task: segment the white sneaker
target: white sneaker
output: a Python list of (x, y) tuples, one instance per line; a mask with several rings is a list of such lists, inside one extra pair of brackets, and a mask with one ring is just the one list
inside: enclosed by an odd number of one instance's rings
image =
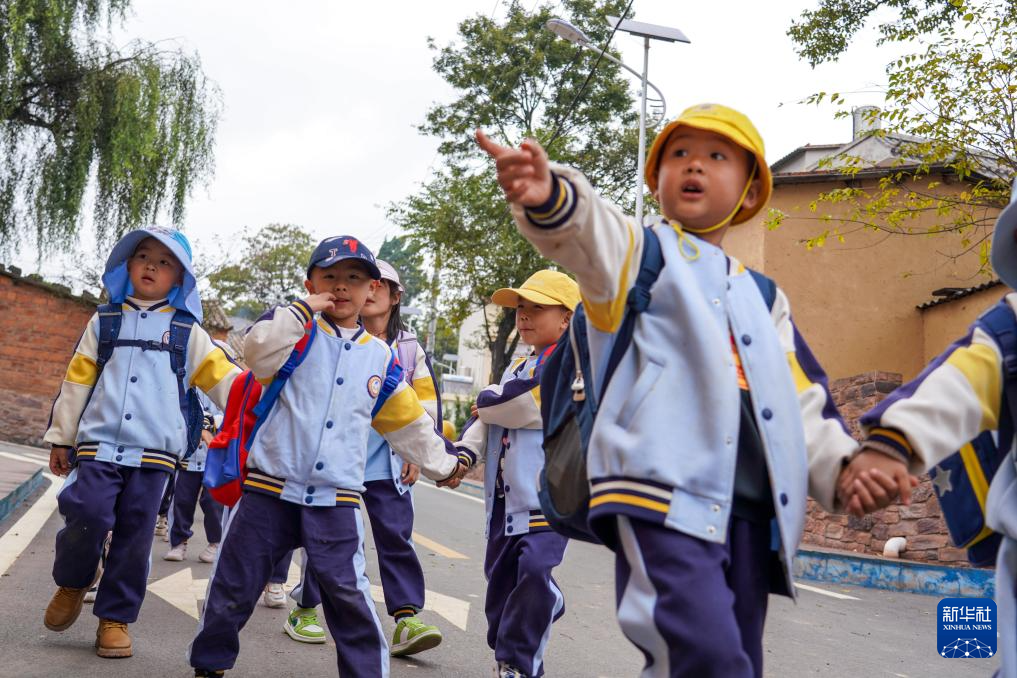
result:
[(168, 537), (168, 520), (167, 516), (161, 515), (157, 517), (157, 521), (155, 529), (155, 536), (164, 537)]
[(183, 542), (169, 549), (163, 557), (164, 560), (169, 561), (174, 561), (179, 562), (185, 559), (187, 547), (187, 542)]
[(203, 551), (198, 556), (199, 561), (206, 563), (213, 563), (217, 555), (219, 543), (213, 543), (207, 545)]
[(286, 594), (281, 583), (270, 583), (265, 587), (262, 599), (263, 604), (270, 608), (281, 608), (286, 607), (287, 603), (286, 598)]
[(85, 603), (93, 603), (95, 602), (98, 586), (98, 585), (91, 587), (85, 595), (83, 601)]

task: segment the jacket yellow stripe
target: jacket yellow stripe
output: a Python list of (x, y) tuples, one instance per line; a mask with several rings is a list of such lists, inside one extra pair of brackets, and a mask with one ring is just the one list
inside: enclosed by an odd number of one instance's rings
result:
[(397, 389), (386, 401), (373, 421), (373, 427), (382, 435), (394, 432), (410, 424), (426, 414), (414, 391), (402, 381)]
[(191, 376), (191, 385), (207, 393), (215, 387), (235, 369), (234, 364), (230, 362), (223, 351), (217, 348), (208, 353)]
[(946, 361), (962, 373), (977, 398), (982, 410), (981, 430), (996, 430), (998, 423), (1002, 387), (1001, 380), (1001, 373), (998, 355), (989, 345), (971, 343), (973, 344), (954, 351)]
[(76, 352), (69, 363), (65, 376), (65, 380), (69, 382), (86, 386), (93, 386), (97, 380), (97, 367), (95, 361), (87, 356)]
[(620, 272), (618, 289), (615, 294), (614, 298), (604, 301), (593, 301), (583, 295), (584, 308), (591, 323), (597, 330), (604, 332), (616, 332), (623, 318), (628, 294), (628, 277), (631, 266), (634, 248), (634, 238), (631, 227), (627, 224), (629, 237), (626, 255)]
[(597, 496), (591, 499), (589, 506), (593, 508), (606, 503), (618, 503), (631, 505), (665, 513), (669, 511), (669, 504), (641, 497), (617, 493), (610, 493)]

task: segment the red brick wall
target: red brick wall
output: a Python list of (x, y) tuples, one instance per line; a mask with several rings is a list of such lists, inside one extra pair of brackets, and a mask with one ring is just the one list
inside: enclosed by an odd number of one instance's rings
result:
[(28, 444), (40, 444), (47, 425), (51, 404), (61, 385), (63, 376), (79, 337), (99, 300), (73, 296), (66, 288), (47, 284), (38, 279), (20, 276), (20, 271), (0, 269), (0, 401), (0, 439)]
[[(913, 493), (911, 506), (894, 505), (861, 519), (845, 515), (830, 515), (810, 498), (803, 543), (862, 553), (881, 555), (885, 541), (891, 537), (904, 536), (908, 542), (902, 558), (958, 566), (967, 564), (965, 551), (952, 547), (929, 477), (925, 475)], [(901, 375), (883, 372), (869, 372), (849, 378), (833, 381), (830, 386), (834, 399), (855, 437), (859, 437), (858, 418), (901, 384)]]

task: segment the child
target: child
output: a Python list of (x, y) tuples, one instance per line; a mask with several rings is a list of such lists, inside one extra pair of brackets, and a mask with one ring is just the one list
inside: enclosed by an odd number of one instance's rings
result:
[(506, 369), (499, 384), (489, 386), (479, 393), (476, 404), (477, 421), (468, 425), (458, 446), (473, 458), (486, 458), (485, 491), (487, 510), (485, 572), (488, 581), (485, 608), (488, 624), (488, 644), (495, 652), (499, 677), (543, 676), (543, 658), (552, 625), (564, 612), (564, 597), (550, 573), (562, 560), (568, 539), (551, 530), (541, 512), (537, 496), (536, 477), (544, 462), (542, 423), (539, 396), (540, 367), (566, 329), (579, 299), (578, 285), (564, 273), (548, 270), (537, 271), (517, 289), (499, 289), (492, 297), (493, 303), (516, 310), (516, 327), (522, 342), (533, 348), (527, 357), (518, 359)]
[(245, 340), (245, 360), (259, 379), (270, 379), (286, 361), (310, 322), (315, 335), (302, 361), (284, 386), (273, 409), (266, 416), (251, 447), (244, 496), (231, 514), (209, 585), (205, 608), (188, 656), (196, 675), (219, 675), (234, 665), (239, 649), (239, 631), (250, 616), (271, 570), (288, 551), (303, 546), (307, 569), (319, 584), (327, 623), (337, 646), (340, 675), (388, 676), (388, 655), (384, 635), (375, 611), (364, 569), (363, 529), (359, 512), (370, 427), (377, 429), (400, 455), (421, 466), (424, 475), (453, 487), (467, 470), (437, 432), (412, 389), (404, 382), (394, 353), (386, 343), (371, 336), (358, 323), (359, 314), (381, 275), (373, 255), (360, 241), (347, 235), (325, 239), (314, 250), (307, 269), (306, 298), (268, 312), (251, 327)]
[(198, 556), (199, 562), (210, 563), (214, 561), (221, 537), (222, 505), (215, 501), (202, 486), (207, 446), (222, 422), (222, 411), (203, 394), (198, 396), (204, 411), (202, 440), (194, 454), (188, 460), (181, 460), (175, 479), (171, 509), (172, 513), (168, 528), (170, 547), (162, 559), (169, 561), (184, 561), (188, 542), (193, 533), (191, 529), (196, 505), (200, 502), (207, 545)]
[[(770, 590), (792, 596), (791, 564), (803, 529), (807, 491), (829, 510), (834, 509), (836, 481), (842, 465), (856, 447), (832, 403), (823, 373), (792, 322), (787, 297), (777, 288), (769, 310), (758, 284), (743, 265), (720, 249), (727, 228), (750, 220), (766, 204), (773, 186), (761, 138), (747, 117), (722, 105), (705, 104), (691, 107), (661, 130), (647, 156), (645, 179), (664, 213), (650, 225), (660, 242), (665, 264), (651, 291), (649, 306), (636, 319), (634, 334), (601, 400), (588, 451), (591, 526), (615, 550), (618, 618), (624, 633), (646, 656), (645, 676), (762, 676), (762, 629)], [(477, 131), (478, 142), (496, 161), (498, 176), (520, 230), (541, 252), (577, 275), (588, 320), (594, 383), (603, 370), (639, 268), (646, 235), (642, 227), (598, 196), (578, 170), (549, 165), (545, 151), (534, 141), (525, 141), (521, 149), (502, 148)]]
[[(996, 563), (996, 579), (1001, 665), (1000, 677), (1017, 678), (1017, 613), (1014, 603), (1017, 574), (1017, 508), (1013, 494), (1017, 478), (1013, 461), (1014, 433), (1017, 422), (1013, 420), (1010, 401), (1017, 393), (1006, 391), (1007, 374), (1003, 347), (977, 322), (911, 382), (900, 387), (860, 420), (866, 438), (838, 484), (851, 512), (857, 515), (887, 506), (898, 493), (906, 500), (913, 483), (909, 483), (906, 468), (917, 475), (936, 466), (986, 430), (995, 434), (999, 451), (1010, 454), (999, 466), (983, 499), (986, 525), (1003, 536)], [(1010, 205), (998, 216), (993, 238), (990, 261), (1000, 279), (1013, 290), (1017, 285), (1017, 185), (1015, 180)], [(959, 479), (941, 467), (935, 481), (941, 495), (959, 487)], [(999, 303), (1013, 313), (1017, 308), (1017, 294), (1011, 292)]]
[[(380, 575), (388, 614), (396, 621), (390, 652), (394, 656), (412, 655), (435, 647), (442, 642), (442, 634), (436, 626), (424, 624), (416, 615), (424, 608), (425, 585), (423, 570), (413, 546), (412, 537), (414, 514), (411, 487), (419, 475), (419, 466), (404, 461), (375, 430), (369, 433), (363, 495), (378, 555)], [(394, 349), (403, 368), (403, 379), (414, 391), (433, 422), (441, 421), (436, 379), (426, 354), (414, 335), (405, 330), (400, 317), (401, 296), (404, 290), (397, 271), (388, 263), (380, 259), (376, 261), (383, 283), (375, 288), (361, 311), (361, 319), (367, 332), (389, 344)], [(319, 599), (313, 578), (305, 573), (302, 583), (293, 594), (299, 605), (291, 611), (284, 629), (291, 638), (303, 642), (325, 642), (314, 612)]]
[[(100, 619), (95, 646), (100, 657), (127, 657), (134, 653), (127, 625), (136, 621), (145, 594), (153, 533), (160, 500), (177, 461), (187, 446), (187, 429), (181, 410), (181, 390), (194, 386), (206, 393), (213, 402), (224, 403), (234, 377), (240, 372), (199, 325), (202, 315), (187, 239), (177, 231), (154, 227), (130, 232), (115, 245), (107, 261), (103, 281), (121, 324), (110, 358), (103, 366), (99, 343), (100, 313), (93, 316), (79, 341), (54, 406), (45, 440), (52, 445), (50, 468), (55, 474), (68, 476), (57, 500), (66, 525), (57, 535), (53, 577), (59, 587), (45, 611), (45, 627), (62, 632), (77, 620), (85, 594), (95, 579), (107, 534), (112, 531), (108, 558), (94, 605), (94, 614)], [(188, 317), (195, 320), (183, 349), (186, 365), (182, 381), (172, 369), (172, 343)]]

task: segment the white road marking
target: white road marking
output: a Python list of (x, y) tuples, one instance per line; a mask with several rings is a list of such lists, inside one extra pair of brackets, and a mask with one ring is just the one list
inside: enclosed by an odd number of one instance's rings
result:
[(795, 586), (800, 589), (824, 595), (838, 599), (847, 600), (860, 600), (860, 598), (844, 594), (829, 591), (816, 587), (796, 582)]
[(483, 504), (485, 503), (483, 499), (461, 492), (454, 491), (448, 488), (441, 488), (426, 482), (419, 482), (415, 485), (418, 486), (425, 487), (430, 489), (448, 493), (458, 497)]
[[(208, 579), (193, 579), (191, 567), (187, 567), (148, 585), (147, 589), (191, 617), (198, 620), (208, 583)], [(466, 632), (470, 606), (469, 602), (429, 590), (425, 590), (425, 595), (427, 602), (424, 608), (439, 615), (461, 630)], [(291, 561), (286, 588), (291, 589), (300, 580), (300, 567)], [(381, 586), (371, 585), (372, 600), (384, 606), (384, 593)]]
[[(46, 491), (25, 513), (25, 514), (0, 537), (0, 575), (5, 574), (21, 554), (30, 544), (57, 508), (57, 496), (62, 486), (61, 479), (45, 471), (44, 476), (52, 482)], [(20, 457), (6, 453), (0, 453), (0, 455), (20, 459)]]

